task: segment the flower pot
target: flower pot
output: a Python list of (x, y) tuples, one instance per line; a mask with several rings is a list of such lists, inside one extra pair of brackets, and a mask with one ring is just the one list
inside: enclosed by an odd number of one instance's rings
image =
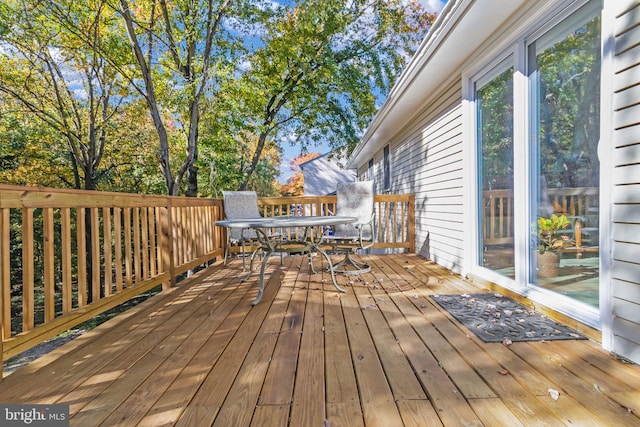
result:
[(546, 251), (543, 253), (537, 253), (537, 273), (538, 277), (543, 278), (553, 278), (558, 277), (559, 271), (560, 255), (558, 252)]

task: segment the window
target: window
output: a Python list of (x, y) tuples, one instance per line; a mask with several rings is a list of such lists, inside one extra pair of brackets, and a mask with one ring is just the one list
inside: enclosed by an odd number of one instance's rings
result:
[(476, 135), (478, 159), (478, 173), (479, 239), (480, 246), (478, 264), (511, 278), (515, 277), (513, 223), (513, 179), (513, 66), (506, 69), (502, 66), (498, 68), (503, 71), (496, 76), (496, 72), (489, 73), (491, 80), (485, 82), (486, 78), (479, 80), (476, 84), (475, 96), (476, 102)]
[[(547, 295), (551, 292), (573, 299), (569, 306), (589, 318), (599, 304), (599, 228), (600, 168), (597, 149), (600, 138), (601, 35), (600, 20), (601, 1), (593, 0), (541, 22), (541, 27), (528, 38), (514, 43), (509, 51), (513, 53), (500, 63), (498, 58), (476, 75), (469, 86), (473, 101), (476, 160), (476, 219), (477, 241), (474, 266), (481, 269), (482, 273), (501, 284), (521, 289), (528, 287)], [(548, 218), (553, 214), (566, 217), (568, 225), (559, 231), (562, 251), (546, 251), (538, 232), (539, 218)], [(556, 254), (554, 268), (546, 268), (546, 253)], [(587, 307), (572, 303), (578, 301)]]
[(384, 179), (384, 183), (383, 183), (385, 191), (391, 191), (391, 179), (390, 150), (389, 145), (384, 147), (383, 156)]
[(374, 177), (374, 162), (373, 158), (369, 160), (368, 165), (368, 180), (373, 181), (375, 182)]
[[(530, 282), (539, 286), (554, 290), (593, 306), (598, 306), (599, 247), (599, 163), (597, 148), (600, 136), (600, 90), (601, 58), (600, 21), (597, 8), (592, 7), (582, 9), (528, 45), (528, 73), (530, 85), (531, 173), (530, 215), (532, 227), (536, 227), (539, 218), (546, 218), (553, 214), (567, 217), (569, 225), (561, 230), (564, 240), (559, 242), (563, 251), (546, 251), (540, 239), (531, 239)], [(552, 269), (547, 269), (545, 258), (553, 256), (554, 262)]]

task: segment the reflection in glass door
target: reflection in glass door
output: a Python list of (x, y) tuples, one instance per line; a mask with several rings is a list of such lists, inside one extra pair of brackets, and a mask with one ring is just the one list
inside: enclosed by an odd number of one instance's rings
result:
[(513, 223), (514, 206), (513, 200), (513, 66), (483, 84), (482, 80), (476, 84), (476, 113), (478, 153), (479, 187), (478, 194), (480, 243), (478, 265), (491, 269), (509, 278), (515, 278)]
[[(541, 37), (529, 47), (528, 58), (532, 105), (532, 186), (530, 283), (568, 296), (584, 303), (597, 307), (599, 299), (599, 177), (600, 170), (597, 150), (600, 134), (600, 21), (596, 11), (592, 12), (582, 11)], [(552, 227), (540, 234), (540, 224)], [(558, 231), (552, 230), (558, 224)]]

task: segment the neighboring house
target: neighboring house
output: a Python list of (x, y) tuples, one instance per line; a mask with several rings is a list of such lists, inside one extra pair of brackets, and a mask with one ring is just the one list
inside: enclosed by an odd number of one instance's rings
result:
[(335, 154), (327, 153), (301, 164), (300, 167), (303, 173), (304, 179), (304, 196), (319, 196), (335, 194), (337, 183), (355, 181), (356, 174), (354, 170), (345, 169), (346, 157)]
[[(506, 288), (601, 331), (603, 348), (640, 363), (640, 0), (450, 0), (346, 164), (358, 170), (358, 179), (375, 179), (377, 192), (416, 193), (416, 244), (421, 254), (460, 274)], [(537, 217), (564, 213), (571, 222), (557, 277), (545, 277), (538, 261)]]

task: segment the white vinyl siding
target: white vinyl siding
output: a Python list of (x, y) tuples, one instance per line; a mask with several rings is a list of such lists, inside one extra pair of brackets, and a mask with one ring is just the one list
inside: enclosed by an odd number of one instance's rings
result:
[(640, 361), (640, 178), (640, 25), (640, 2), (628, 0), (616, 0), (614, 32), (615, 40), (613, 66), (613, 150), (612, 157), (613, 169), (612, 216), (612, 311), (613, 351), (635, 361)]
[(338, 183), (347, 182), (351, 182), (355, 180), (355, 172), (352, 170), (343, 169), (344, 160), (341, 156), (331, 157), (324, 155), (306, 162), (302, 166), (304, 178), (304, 196), (320, 196), (334, 194)]
[(434, 98), (416, 120), (413, 127), (409, 128), (400, 138), (399, 142), (391, 145), (391, 155), (393, 159), (393, 179), (392, 188), (399, 193), (414, 193), (416, 198), (416, 247), (420, 254), (456, 272), (460, 272), (463, 264), (463, 215), (463, 174), (461, 102), (461, 80), (457, 79), (444, 88), (440, 95)]

